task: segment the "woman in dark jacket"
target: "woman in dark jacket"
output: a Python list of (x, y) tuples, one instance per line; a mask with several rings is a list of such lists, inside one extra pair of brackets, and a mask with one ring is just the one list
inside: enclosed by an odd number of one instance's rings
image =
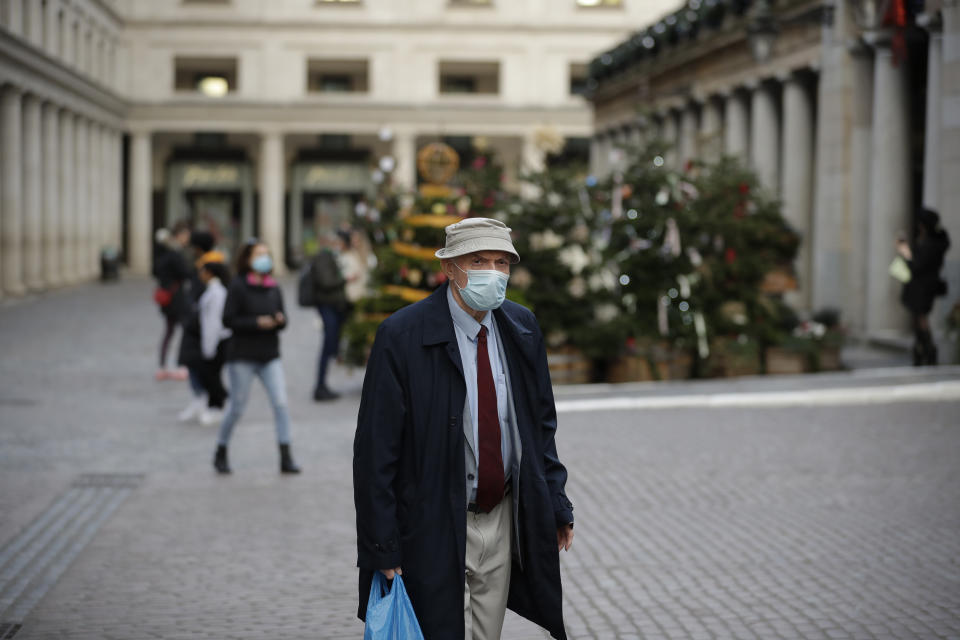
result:
[(177, 363), (187, 369), (192, 399), (177, 418), (182, 422), (200, 419), (209, 402), (208, 396), (201, 373), (204, 360), (201, 343), (201, 334), (199, 312), (199, 300), (206, 288), (199, 276), (199, 269), (206, 261), (218, 261), (224, 259), (221, 253), (212, 251), (216, 241), (208, 231), (195, 231), (190, 234), (189, 244), (196, 262), (189, 267), (189, 276), (185, 282), (186, 289), (183, 307), (180, 314), (180, 323), (182, 327), (182, 334)]
[(190, 274), (190, 269), (181, 252), (186, 240), (180, 240), (189, 236), (189, 230), (185, 227), (181, 229), (176, 228), (173, 234), (164, 228), (156, 232), (152, 274), (157, 282), (154, 297), (164, 321), (164, 330), (160, 344), (159, 361), (159, 368), (155, 376), (157, 380), (172, 379), (186, 379), (186, 371), (180, 370), (172, 371), (167, 368), (167, 357), (169, 346), (179, 322), (185, 303), (184, 285)]
[(950, 245), (949, 236), (940, 225), (939, 215), (932, 210), (922, 209), (917, 215), (917, 234), (915, 242), (911, 245), (901, 238), (897, 243), (897, 251), (907, 261), (911, 275), (910, 280), (903, 287), (901, 301), (912, 315), (915, 338), (913, 356), (915, 366), (937, 364), (937, 351), (930, 329), (928, 316), (932, 309), (935, 298), (946, 294), (946, 284), (940, 276), (945, 254)]
[(242, 415), (254, 377), (258, 377), (266, 390), (273, 408), (280, 454), (280, 469), (282, 473), (299, 473), (300, 469), (293, 461), (290, 449), (290, 424), (284, 375), (279, 352), (279, 332), (287, 325), (281, 289), (272, 275), (273, 265), (269, 250), (265, 244), (253, 240), (245, 245), (238, 256), (237, 275), (229, 285), (223, 313), (223, 325), (232, 331), (226, 357), (231, 398), (221, 426), (213, 465), (218, 473), (230, 473), (227, 449), (234, 426)]

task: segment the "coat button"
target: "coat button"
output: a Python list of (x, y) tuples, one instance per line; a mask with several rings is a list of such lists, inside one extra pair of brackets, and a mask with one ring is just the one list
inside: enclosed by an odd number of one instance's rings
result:
[(457, 419), (454, 415), (449, 418), (449, 424), (450, 428), (455, 428), (457, 424)]
[(474, 474), (468, 474), (467, 478), (472, 481), (472, 480), (476, 479), (475, 478)]

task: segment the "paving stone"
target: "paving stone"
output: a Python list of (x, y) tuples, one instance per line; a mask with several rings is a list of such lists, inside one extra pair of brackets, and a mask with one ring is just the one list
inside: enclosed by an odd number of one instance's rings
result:
[[(14, 304), (3, 301), (0, 313), (0, 546), (29, 524), (82, 472), (135, 472), (147, 475), (26, 619), (17, 639), (190, 638), (357, 638), (355, 548), (350, 464), (352, 439), (362, 373), (335, 366), (331, 385), (345, 393), (339, 401), (318, 405), (309, 400), (318, 337), (314, 311), (290, 307), (283, 348), (293, 422), (294, 453), (305, 470), (299, 478), (280, 477), (266, 396), (256, 387), (231, 448), (234, 476), (219, 478), (209, 469), (216, 428), (177, 424), (175, 415), (187, 400), (185, 384), (151, 380), (160, 325), (146, 281), (126, 281), (116, 286), (85, 286)], [(557, 446), (570, 471), (568, 491), (576, 506), (577, 534), (572, 552), (561, 555), (568, 629), (572, 638), (960, 638), (960, 473), (960, 402), (780, 409), (684, 409), (561, 415)], [(843, 378), (702, 382), (647, 388), (643, 393), (671, 393), (855, 386), (865, 381)], [(533, 625), (509, 613), (503, 637), (512, 640), (547, 637)], [(596, 397), (629, 392), (597, 388)]]

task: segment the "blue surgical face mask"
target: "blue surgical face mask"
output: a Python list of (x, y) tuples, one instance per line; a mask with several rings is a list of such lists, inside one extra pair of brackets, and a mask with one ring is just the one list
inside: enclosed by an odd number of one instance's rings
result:
[(455, 263), (456, 267), (468, 274), (468, 283), (465, 287), (460, 288), (458, 284), (460, 294), (464, 301), (470, 308), (480, 311), (487, 311), (499, 308), (504, 303), (509, 275), (496, 270), (464, 270)]
[(267, 274), (271, 272), (273, 268), (272, 258), (268, 255), (264, 254), (253, 259), (251, 263), (251, 268), (258, 273), (263, 274)]

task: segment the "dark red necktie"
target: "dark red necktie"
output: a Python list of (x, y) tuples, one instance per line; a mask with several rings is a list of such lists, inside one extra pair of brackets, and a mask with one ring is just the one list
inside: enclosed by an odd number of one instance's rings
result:
[(478, 399), (478, 482), (476, 500), (477, 507), (484, 512), (489, 512), (502, 500), (504, 491), (504, 474), (501, 447), (501, 435), (497, 405), (496, 390), (487, 349), (487, 329), (482, 326), (477, 337), (477, 377)]

